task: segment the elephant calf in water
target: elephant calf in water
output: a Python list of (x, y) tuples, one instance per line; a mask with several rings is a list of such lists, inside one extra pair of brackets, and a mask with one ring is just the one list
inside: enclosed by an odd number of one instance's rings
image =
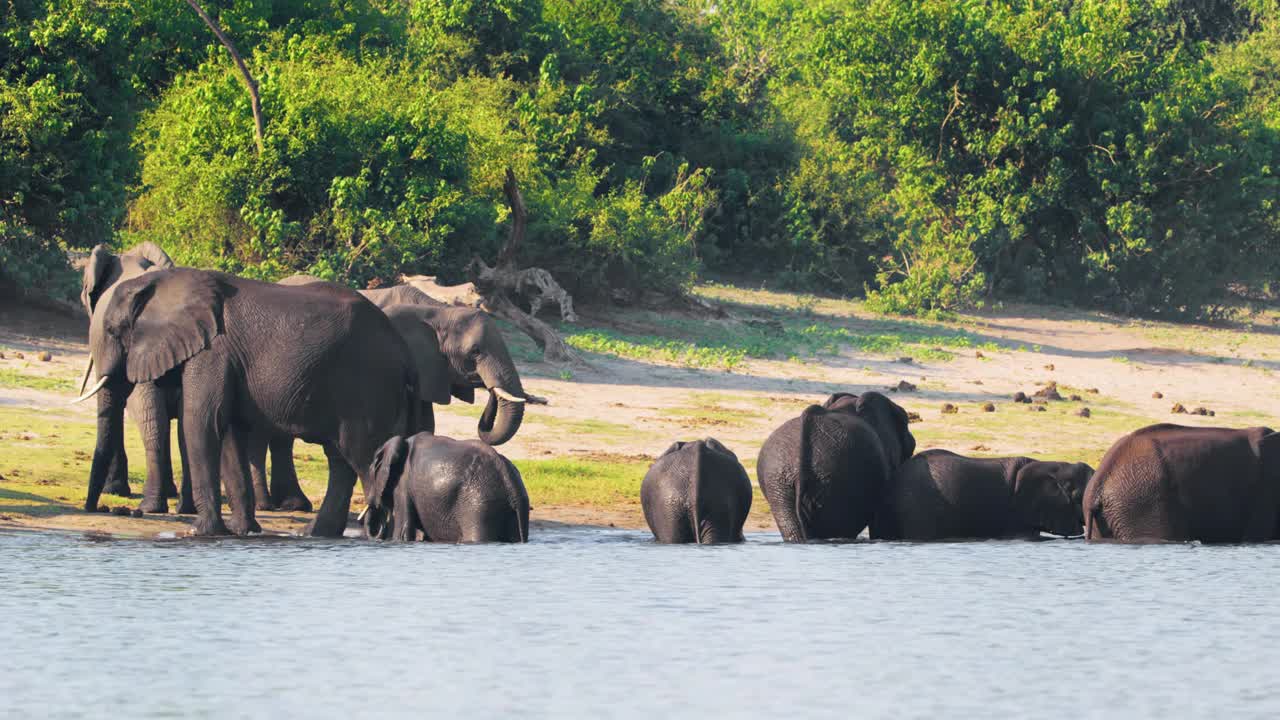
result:
[(377, 451), (373, 466), (373, 481), (365, 487), (368, 504), (364, 519), (366, 531), (371, 538), (407, 541), (421, 539), (437, 542), (527, 542), (528, 536), (529, 500), (519, 472), (510, 462), (488, 445), (478, 441), (460, 441), (423, 432), (406, 439), (400, 436), (392, 437)]
[(969, 538), (1038, 537), (1041, 531), (1064, 536), (1079, 535), (1083, 532), (1082, 497), (1094, 470), (1084, 463), (1043, 462), (1024, 457), (979, 459), (961, 456), (944, 450), (931, 450), (917, 454), (899, 467), (885, 494), (884, 503), (870, 527), (873, 539), (910, 540), (932, 540)]
[(752, 487), (746, 472), (733, 452), (713, 438), (691, 442), (676, 442), (659, 457), (644, 477), (641, 488), (641, 500), (646, 521), (659, 543), (702, 543), (739, 542), (744, 540), (742, 530), (752, 502)]

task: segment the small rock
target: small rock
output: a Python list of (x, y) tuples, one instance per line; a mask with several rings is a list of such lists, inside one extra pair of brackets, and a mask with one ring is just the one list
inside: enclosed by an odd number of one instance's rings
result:
[(1033, 405), (1028, 408), (1030, 411), (1041, 412), (1046, 412), (1047, 410), (1046, 405), (1040, 404), (1042, 405)]
[(1013, 401), (1016, 403), (1025, 403), (1029, 404), (1031, 401), (1029, 397), (1022, 391), (1017, 391), (1013, 397)]
[(1203, 416), (1210, 416), (1213, 412), (1204, 407), (1197, 407), (1191, 411), (1191, 414)]
[(1044, 369), (1051, 371), (1055, 371), (1055, 366), (1053, 363), (1049, 363), (1044, 366)]
[(1069, 396), (1069, 401), (1078, 402), (1082, 401), (1082, 397), (1077, 394), (1073, 394)]
[(14, 358), (19, 359), (25, 359), (25, 357), (24, 353), (20, 352), (15, 352), (14, 354)]
[(983, 444), (978, 444), (969, 448), (973, 451), (989, 451), (990, 449), (989, 447)]
[(1085, 418), (1091, 417), (1091, 409), (1087, 407), (1083, 407), (1075, 412), (1075, 415)]
[(981, 406), (982, 412), (995, 412), (996, 409), (994, 403), (990, 402), (986, 402)]
[(1171, 409), (1171, 413), (1176, 414), (1187, 414), (1187, 409), (1180, 403), (1175, 403)]
[(903, 392), (913, 392), (917, 390), (917, 386), (905, 380), (901, 380), (898, 384), (889, 387), (888, 390), (896, 392), (900, 391)]
[(951, 403), (943, 403), (940, 411), (944, 414), (954, 414), (958, 413), (958, 407)]
[(975, 354), (975, 358), (978, 359), (984, 359), (985, 355), (980, 351), (976, 351)]
[(48, 362), (52, 360), (52, 355), (47, 351), (43, 351), (38, 355), (38, 359), (43, 362)]
[(130, 516), (132, 512), (130, 508), (123, 506), (118, 506), (111, 509), (110, 513), (119, 516)]
[(130, 514), (134, 518), (142, 518), (144, 514), (140, 508), (134, 508)]
[(4, 352), (0, 352), (0, 359), (6, 359), (6, 356)]
[(1088, 394), (1099, 394), (1099, 390), (1096, 388), (1088, 388), (1084, 391)]
[(1154, 391), (1156, 392), (1153, 392), (1151, 397), (1154, 399), (1161, 399), (1164, 397), (1162, 393), (1158, 391)]
[(1053, 381), (1050, 381), (1042, 388), (1034, 392), (1034, 396), (1038, 398), (1042, 398), (1046, 400), (1063, 400), (1062, 395), (1058, 392), (1057, 383)]
[(105, 505), (101, 505), (97, 508), (96, 512), (101, 513), (110, 513), (110, 508)]
[(914, 423), (921, 422), (923, 419), (919, 413), (911, 411), (907, 411), (908, 423)]
[(1043, 398), (1035, 398), (1032, 402), (1034, 405), (1043, 406), (1047, 405), (1047, 401)]
[(1208, 412), (1208, 416), (1212, 417), (1216, 416), (1216, 412), (1212, 410), (1209, 410)]
[(974, 380), (973, 379), (972, 384), (978, 385), (982, 385), (984, 384), (982, 380)]
[(908, 356), (903, 356), (898, 358), (897, 362), (904, 364), (913, 364), (913, 359)]

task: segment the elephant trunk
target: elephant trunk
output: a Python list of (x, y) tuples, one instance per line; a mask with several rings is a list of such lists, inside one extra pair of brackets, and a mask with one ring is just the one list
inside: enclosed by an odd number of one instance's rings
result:
[(519, 429), (522, 422), (526, 401), (520, 379), (512, 364), (503, 365), (491, 361), (476, 368), (485, 387), (489, 389), (489, 397), (478, 424), (478, 434), (481, 440), (491, 446), (501, 445), (511, 439)]

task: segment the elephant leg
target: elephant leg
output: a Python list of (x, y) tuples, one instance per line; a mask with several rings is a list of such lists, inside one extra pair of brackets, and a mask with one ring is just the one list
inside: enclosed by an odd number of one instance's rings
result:
[(266, 476), (266, 463), (267, 445), (271, 437), (269, 433), (259, 432), (250, 434), (247, 440), (248, 475), (251, 481), (256, 510), (271, 511), (276, 507), (268, 490)]
[(357, 476), (355, 472), (338, 451), (327, 444), (325, 450), (329, 467), (329, 478), (324, 499), (316, 516), (308, 528), (307, 534), (316, 537), (341, 537), (347, 525), (351, 498)]
[(261, 528), (254, 515), (255, 502), (253, 488), (249, 481), (250, 464), (248, 449), (250, 442), (248, 433), (233, 427), (228, 429), (223, 439), (222, 458), (222, 480), (225, 485), (232, 515), (229, 525), (230, 530), (237, 535), (246, 535), (253, 532), (261, 533)]
[[(226, 378), (201, 377), (226, 371), (213, 367), (192, 368), (201, 357), (188, 362), (184, 377), (183, 431), (186, 442), (188, 464), (192, 479), (192, 490), (197, 513), (191, 534), (202, 536), (227, 535), (229, 531), (221, 516), (221, 490), (220, 486), (224, 436), (230, 429), (223, 417), (222, 394), (219, 390), (225, 388)], [(187, 376), (196, 376), (203, 392), (194, 393), (189, 390), (197, 383), (187, 382)], [(215, 382), (217, 387), (207, 387)]]
[(165, 491), (173, 488), (172, 463), (170, 449), (169, 423), (170, 419), (163, 391), (152, 383), (141, 383), (135, 388), (128, 410), (133, 415), (142, 437), (147, 463), (147, 477), (143, 491), (143, 499), (138, 509), (145, 513), (168, 513), (168, 504), (165, 498), (177, 493)]
[[(105, 437), (99, 432), (99, 445), (106, 443), (103, 457), (105, 461), (103, 493), (124, 497), (133, 497), (128, 479), (128, 468), (127, 455), (124, 444), (124, 424), (122, 416), (113, 432), (108, 433)], [(101, 401), (105, 399), (99, 392), (99, 426), (103, 421), (103, 406)], [(119, 402), (123, 416), (125, 409), (125, 402), (122, 398)]]
[(179, 414), (178, 425), (178, 440), (182, 481), (180, 492), (179, 505), (176, 512), (180, 514), (196, 514), (196, 509), (192, 493), (191, 473), (183, 428), (183, 420)]
[(271, 462), (271, 487), (272, 499), (278, 510), (309, 512), (313, 510), (313, 504), (300, 487), (293, 458), (294, 438), (287, 436), (272, 437), (270, 442)]
[(398, 542), (411, 542), (416, 539), (418, 527), (418, 518), (416, 508), (411, 500), (397, 503), (393, 516), (393, 526), (391, 540)]

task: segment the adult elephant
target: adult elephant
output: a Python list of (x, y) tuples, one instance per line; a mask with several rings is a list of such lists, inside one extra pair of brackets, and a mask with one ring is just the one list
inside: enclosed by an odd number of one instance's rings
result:
[[(109, 433), (121, 425), (125, 400), (136, 384), (164, 379), (182, 386), (182, 425), (197, 512), (195, 535), (227, 534), (221, 514), (219, 479), (224, 450), (241, 468), (225, 475), (233, 512), (231, 530), (241, 534), (256, 530), (244, 439), (265, 432), (287, 434), (323, 445), (329, 462), (329, 486), (309, 534), (338, 537), (344, 530), (356, 476), (367, 479), (374, 455), (382, 441), (413, 426), (413, 397), (417, 381), (403, 340), (378, 308), (357, 295), (322, 284), (289, 288), (208, 271), (173, 269), (147, 273), (117, 285), (109, 302), (99, 304), (91, 322), (90, 347), (100, 378), (88, 394), (105, 393)], [(86, 509), (94, 508), (103, 485), (105, 467), (96, 462), (91, 470)]]
[(803, 542), (813, 539), (855, 538), (869, 524), (894, 470), (915, 452), (915, 440), (908, 428), (907, 412), (880, 393), (869, 392), (859, 395), (840, 393), (831, 395), (821, 406), (813, 405), (775, 430), (763, 444), (757, 460), (758, 481), (785, 542)]
[(1087, 539), (1125, 542), (1198, 541), (1209, 543), (1259, 542), (1280, 539), (1280, 434), (1262, 426), (1244, 429), (1185, 427), (1166, 423), (1143, 428), (1121, 438), (1109, 449), (1085, 491), (1083, 509)]
[(1027, 457), (969, 458), (944, 450), (930, 450), (915, 455), (898, 468), (871, 525), (872, 539), (928, 541), (945, 539), (1038, 538), (1042, 531), (1061, 536), (1079, 535), (1083, 528), (1081, 506), (1084, 490), (1093, 472), (1087, 464), (1037, 461)]
[[(474, 403), (477, 389), (488, 390), (488, 398), (477, 427), (478, 437), (488, 445), (501, 445), (514, 437), (521, 425), (526, 404), (543, 399), (525, 395), (520, 376), (496, 321), (488, 313), (472, 308), (445, 305), (409, 285), (400, 285), (387, 288), (358, 291), (385, 312), (393, 308), (416, 308), (415, 315), (435, 329), (440, 349), (449, 360), (451, 378), (449, 392), (436, 404), (449, 404), (450, 396), (467, 403)], [(319, 281), (311, 276), (297, 275), (281, 281), (282, 284), (298, 285)]]
[[(147, 470), (140, 510), (149, 513), (165, 513), (168, 509), (167, 499), (179, 495), (174, 482), (170, 442), (170, 421), (177, 417), (180, 392), (176, 387), (163, 387), (151, 382), (138, 383), (128, 400), (127, 412), (138, 428), (146, 455)], [(144, 242), (120, 254), (114, 254), (104, 243), (94, 247), (83, 270), (81, 302), (90, 319), (99, 303), (108, 301), (116, 284), (151, 271), (173, 268), (175, 263), (156, 243)], [(106, 396), (98, 396), (98, 444), (94, 450), (95, 463), (106, 467), (103, 492), (129, 497), (128, 465), (122, 432), (111, 432)], [(194, 512), (187, 483), (184, 478), (185, 493), (178, 508), (178, 512)], [(85, 373), (85, 383), (89, 378), (93, 368), (91, 362)]]

